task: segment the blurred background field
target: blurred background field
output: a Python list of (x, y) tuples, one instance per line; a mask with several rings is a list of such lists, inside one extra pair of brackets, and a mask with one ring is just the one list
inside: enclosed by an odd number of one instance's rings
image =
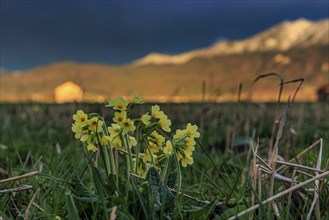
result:
[[(229, 147), (240, 144), (238, 142), (252, 138), (256, 139), (260, 138), (265, 145), (272, 133), (272, 129), (275, 121), (283, 110), (286, 108), (286, 104), (266, 103), (184, 103), (180, 104), (174, 103), (168, 103), (159, 105), (167, 113), (172, 120), (173, 129), (179, 128), (190, 122), (198, 125), (202, 133), (202, 143), (214, 149), (223, 151)], [(59, 104), (24, 103), (26, 104), (1, 104), (0, 124), (1, 126), (2, 144), (10, 146), (14, 145), (20, 148), (19, 145), (23, 144), (26, 151), (36, 148), (42, 148), (33, 144), (26, 145), (31, 141), (37, 143), (43, 143), (47, 145), (47, 149), (54, 149), (57, 143), (62, 148), (75, 142), (74, 138), (71, 132), (72, 116), (79, 108), (89, 113), (96, 112), (105, 117), (110, 122), (113, 116), (113, 112), (102, 104), (87, 104), (81, 103)], [(289, 113), (289, 118), (286, 127), (286, 135), (283, 141), (288, 141), (292, 148), (307, 146), (323, 135), (328, 131), (328, 103), (324, 102), (317, 102), (313, 103), (298, 103), (294, 104), (292, 109)], [(136, 116), (149, 112), (152, 104), (149, 103), (141, 106), (137, 106)]]

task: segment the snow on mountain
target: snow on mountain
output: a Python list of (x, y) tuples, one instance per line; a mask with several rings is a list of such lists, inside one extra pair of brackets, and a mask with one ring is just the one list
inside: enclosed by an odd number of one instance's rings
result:
[(286, 21), (247, 39), (238, 41), (221, 41), (207, 48), (187, 52), (175, 55), (170, 55), (158, 53), (152, 53), (134, 62), (135, 65), (160, 64), (183, 64), (195, 58), (199, 57), (204, 58), (222, 55), (240, 54), (256, 52), (275, 51), (285, 51), (297, 48), (306, 48), (312, 46), (320, 46), (329, 45), (329, 19), (322, 20), (315, 22), (305, 19), (300, 19), (293, 21)]

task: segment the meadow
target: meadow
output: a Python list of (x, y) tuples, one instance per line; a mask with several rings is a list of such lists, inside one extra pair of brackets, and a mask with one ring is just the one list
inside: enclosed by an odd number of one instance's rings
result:
[[(175, 129), (183, 128), (189, 123), (197, 125), (200, 136), (197, 141), (193, 155), (194, 163), (186, 168), (175, 168), (174, 162), (170, 165), (172, 172), (163, 176), (152, 170), (145, 180), (138, 175), (124, 176), (120, 179), (107, 173), (102, 162), (105, 158), (99, 157), (99, 163), (94, 161), (94, 154), (90, 154), (81, 142), (75, 138), (71, 130), (73, 121), (72, 116), (80, 109), (88, 113), (96, 112), (103, 117), (109, 126), (115, 113), (101, 104), (72, 103), (68, 104), (40, 104), (36, 103), (14, 104), (1, 104), (0, 121), (1, 138), (0, 143), (0, 219), (175, 219), (232, 219), (239, 213), (245, 211), (238, 219), (329, 219), (329, 187), (327, 174), (329, 167), (329, 142), (328, 103), (295, 103), (288, 108), (288, 103), (242, 103), (172, 103), (160, 104), (160, 108), (166, 113), (171, 120), (172, 134)], [(130, 117), (139, 117), (150, 110), (153, 103), (146, 103), (135, 107)], [(121, 173), (127, 172), (124, 158), (117, 161)], [(181, 183), (168, 181), (176, 175), (181, 175)], [(29, 174), (17, 179), (8, 179), (24, 174)], [(274, 198), (280, 192), (287, 193)]]

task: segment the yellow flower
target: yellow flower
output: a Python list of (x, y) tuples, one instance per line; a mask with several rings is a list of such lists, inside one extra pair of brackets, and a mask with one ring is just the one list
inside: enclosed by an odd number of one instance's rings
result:
[(137, 145), (137, 141), (136, 140), (133, 136), (129, 136), (128, 134), (128, 142), (130, 147), (132, 147)]
[(185, 144), (188, 146), (194, 146), (196, 143), (194, 139), (195, 138), (187, 137), (185, 140)]
[(109, 127), (108, 126), (108, 131), (112, 137), (113, 134), (114, 136), (118, 135), (121, 129), (121, 127), (117, 124), (110, 124), (113, 126)]
[(147, 174), (148, 168), (147, 164), (146, 162), (145, 169), (143, 169), (142, 163), (138, 166), (137, 170), (137, 174), (141, 177), (145, 179)]
[(107, 145), (110, 140), (110, 137), (106, 135), (102, 135), (101, 140), (100, 140), (102, 145)]
[(127, 106), (128, 106), (129, 102), (128, 100), (124, 100), (122, 96), (120, 96), (116, 99), (112, 99), (108, 100), (108, 105), (105, 106), (109, 107), (113, 107), (113, 109), (122, 111), (126, 110)]
[(86, 142), (90, 143), (91, 142), (92, 134), (90, 133), (85, 133), (81, 136), (80, 141), (82, 142)]
[(185, 139), (188, 135), (187, 131), (184, 129), (185, 130), (178, 129), (177, 128), (176, 133), (173, 137), (174, 140), (176, 141), (180, 141)]
[(160, 119), (164, 117), (165, 115), (163, 111), (160, 111), (160, 107), (157, 105), (155, 105), (151, 107), (151, 115), (153, 118), (157, 118)]
[(83, 110), (78, 110), (76, 114), (73, 115), (73, 119), (76, 123), (80, 125), (86, 123), (88, 117), (89, 116), (82, 111)]
[(170, 129), (171, 121), (166, 117), (161, 118), (158, 122), (158, 126), (159, 125), (161, 129), (167, 132), (169, 132), (172, 130)]
[(152, 153), (156, 153), (159, 152), (159, 147), (155, 144), (151, 142), (149, 142), (149, 146), (150, 150)]
[(149, 116), (147, 112), (146, 114), (142, 115), (141, 119), (142, 123), (146, 125), (146, 126), (150, 124), (151, 115), (150, 117), (150, 114)]
[(119, 135), (110, 135), (110, 139), (111, 147), (112, 149), (116, 147), (121, 148), (119, 149), (123, 149), (123, 145), (121, 139)]
[(114, 116), (115, 114), (115, 116), (113, 120), (115, 122), (120, 125), (124, 123), (125, 120), (126, 122), (127, 117), (127, 113), (124, 111), (120, 111), (122, 112), (115, 112)]
[(63, 219), (59, 216), (55, 216), (55, 220), (61, 220)]
[(123, 123), (123, 125), (122, 123), (124, 133), (128, 133), (129, 131), (133, 131), (131, 132), (135, 131), (136, 127), (134, 125), (134, 121), (133, 121), (130, 119), (126, 119)]
[(193, 163), (193, 158), (190, 156), (186, 157), (184, 157), (181, 159), (181, 163), (183, 167), (186, 167), (188, 165), (192, 165)]
[(75, 138), (78, 139), (81, 137), (83, 130), (81, 126), (82, 125), (77, 124), (79, 123), (76, 123), (72, 124), (71, 130), (75, 133)]
[(200, 133), (198, 132), (197, 131), (198, 127), (195, 125), (190, 124), (192, 123), (188, 123), (186, 127), (186, 130), (190, 137), (195, 138), (196, 138), (200, 137)]
[(88, 123), (88, 126), (89, 130), (93, 131), (102, 132), (102, 125), (105, 123), (97, 117), (92, 117), (94, 118), (89, 119), (87, 123)]
[(144, 162), (151, 162), (152, 160), (152, 156), (154, 160), (158, 157), (154, 154), (152, 153), (151, 155), (147, 149), (145, 149), (144, 153), (143, 158), (142, 158)]
[(149, 143), (148, 141), (150, 149), (152, 153), (156, 153), (163, 149), (163, 147), (162, 147), (165, 140), (165, 138), (156, 131), (153, 131), (148, 137)]
[(97, 148), (93, 143), (89, 143), (87, 146), (87, 150), (90, 151), (96, 152), (97, 150)]
[(166, 145), (163, 150), (164, 153), (168, 155), (172, 155), (173, 151), (173, 147), (170, 141), (168, 140), (166, 143)]
[(133, 101), (133, 103), (136, 104), (140, 104), (144, 103), (144, 101), (142, 97), (139, 97), (134, 94), (132, 95)]
[(156, 131), (154, 131), (148, 136), (149, 144), (150, 148), (153, 153), (156, 153), (160, 150), (158, 149), (162, 149), (162, 146), (165, 140), (165, 138)]
[(192, 155), (192, 149), (194, 148), (185, 147), (183, 150), (183, 151), (185, 155), (184, 157), (191, 157)]

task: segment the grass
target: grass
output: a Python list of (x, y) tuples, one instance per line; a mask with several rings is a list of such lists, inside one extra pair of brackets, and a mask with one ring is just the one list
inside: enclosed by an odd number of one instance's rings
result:
[[(154, 206), (154, 191), (150, 192), (148, 185), (137, 177), (132, 177), (131, 189), (126, 189), (128, 180), (124, 177), (120, 178), (119, 195), (115, 196), (115, 191), (111, 186), (117, 184), (100, 169), (99, 174), (91, 165), (90, 154), (86, 153), (82, 144), (75, 139), (70, 129), (73, 115), (77, 109), (82, 109), (86, 112), (96, 112), (108, 119), (114, 116), (109, 110), (98, 104), (68, 104), (64, 105), (32, 104), (1, 104), (0, 125), (1, 134), (0, 149), (0, 180), (32, 172), (39, 171), (37, 175), (0, 184), (0, 190), (6, 190), (27, 185), (32, 188), (16, 193), (5, 192), (0, 194), (0, 215), (3, 219), (16, 218), (76, 219), (80, 218), (93, 219), (110, 219), (115, 216), (119, 219), (150, 219), (170, 217), (174, 219), (226, 219), (246, 210), (256, 204), (260, 204), (258, 208), (244, 215), (241, 219), (274, 219), (276, 214), (279, 219), (293, 219), (306, 218), (311, 211), (313, 219), (328, 218), (329, 191), (328, 182), (314, 181), (266, 204), (259, 203), (305, 181), (328, 170), (329, 151), (327, 147), (329, 142), (329, 126), (327, 121), (328, 107), (327, 103), (306, 103), (294, 104), (285, 123), (281, 123), (283, 131), (277, 145), (277, 155), (275, 149), (275, 141), (280, 125), (275, 122), (286, 108), (286, 104), (234, 103), (219, 104), (211, 103), (177, 104), (164, 104), (160, 106), (172, 120), (174, 129), (181, 128), (189, 122), (199, 125), (201, 136), (194, 157), (194, 164), (182, 170), (182, 195), (177, 197), (177, 184), (172, 192), (175, 196), (170, 216), (166, 215), (169, 205), (162, 205), (158, 211)], [(308, 174), (295, 171), (290, 166), (282, 175), (291, 179), (297, 178), (298, 183), (285, 182), (272, 175), (264, 174), (282, 166), (277, 163), (278, 156), (288, 160), (295, 157), (294, 163), (309, 167), (317, 168), (322, 171), (318, 173), (308, 169), (297, 169)], [(322, 138), (322, 157), (319, 161), (320, 142), (301, 157), (300, 152)], [(150, 103), (137, 107), (136, 115), (149, 111)], [(312, 208), (313, 198), (317, 194), (319, 198)], [(254, 152), (250, 150), (252, 145)]]

